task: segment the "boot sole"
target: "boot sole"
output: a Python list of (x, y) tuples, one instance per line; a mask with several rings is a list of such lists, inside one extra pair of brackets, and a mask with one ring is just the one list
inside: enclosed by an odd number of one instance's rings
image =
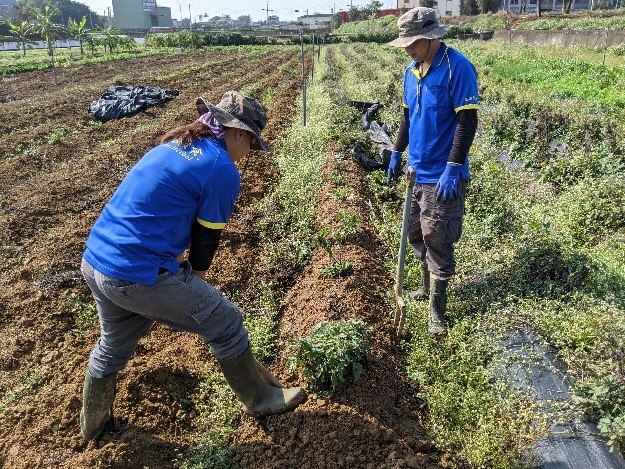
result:
[(298, 394), (288, 403), (284, 407), (276, 409), (269, 409), (257, 411), (252, 411), (244, 407), (244, 412), (248, 415), (258, 418), (284, 413), (290, 411), (294, 409), (298, 406), (306, 399), (306, 394), (303, 390)]

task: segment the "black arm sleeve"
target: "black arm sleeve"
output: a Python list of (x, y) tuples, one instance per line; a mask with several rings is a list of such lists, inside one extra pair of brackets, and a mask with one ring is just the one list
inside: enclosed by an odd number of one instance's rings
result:
[(409, 140), (409, 129), (408, 108), (404, 108), (404, 113), (398, 130), (397, 139), (394, 147), (394, 151), (404, 152), (407, 147)]
[(448, 160), (450, 162), (460, 164), (464, 164), (465, 160), (475, 136), (478, 120), (477, 109), (466, 109), (458, 112), (457, 114), (459, 123), (456, 128), (450, 154)]
[(205, 227), (196, 221), (192, 227), (189, 260), (194, 271), (204, 271), (208, 269), (211, 263), (219, 244), (222, 229), (213, 229)]

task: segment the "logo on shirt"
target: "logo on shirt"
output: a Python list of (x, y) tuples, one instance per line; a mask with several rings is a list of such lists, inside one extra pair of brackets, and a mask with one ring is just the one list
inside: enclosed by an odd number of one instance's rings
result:
[(196, 160), (200, 160), (199, 156), (203, 155), (201, 148), (199, 148), (192, 146), (183, 148), (176, 144), (171, 142), (167, 142), (162, 145), (174, 151), (185, 158), (185, 159), (189, 161)]

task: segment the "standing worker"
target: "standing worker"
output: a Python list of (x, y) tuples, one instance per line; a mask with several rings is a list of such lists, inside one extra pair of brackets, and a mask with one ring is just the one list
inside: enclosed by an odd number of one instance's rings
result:
[[(80, 423), (82, 436), (87, 440), (98, 439), (111, 417), (116, 376), (127, 364), (139, 341), (157, 321), (178, 329), (200, 334), (210, 346), (228, 383), (249, 414), (258, 417), (294, 409), (306, 397), (300, 387), (285, 388), (253, 357), (240, 310), (203, 279), (217, 249), (221, 232), (230, 216), (240, 190), (240, 175), (234, 163), (246, 156), (251, 149), (269, 151), (269, 146), (259, 136), (267, 121), (265, 110), (257, 101), (234, 91), (228, 91), (216, 106), (198, 97), (196, 104), (200, 117), (194, 123), (174, 129), (163, 136), (159, 145), (148, 152), (128, 173), (104, 208), (88, 236), (81, 269), (96, 302), (102, 334), (90, 356), (85, 378)], [(188, 247), (188, 260), (183, 259)]]
[(413, 60), (406, 68), (404, 76), (404, 112), (387, 174), (392, 181), (400, 178), (402, 165), (402, 154), (408, 147), (408, 168), (406, 177), (415, 182), (410, 209), (408, 240), (421, 263), (422, 286), (410, 295), (414, 299), (424, 299), (430, 294), (428, 330), (433, 337), (443, 337), (447, 331), (445, 316), (448, 280), (455, 272), (454, 245), (461, 237), (466, 188), (469, 177), (469, 162), (468, 153), (477, 129), (478, 88), (476, 71), (471, 62), (460, 52), (448, 46), (441, 40), (449, 28), (438, 24), (435, 11), (429, 8), (420, 7), (408, 11), (398, 19), (399, 37), (388, 44), (395, 47), (403, 47)]

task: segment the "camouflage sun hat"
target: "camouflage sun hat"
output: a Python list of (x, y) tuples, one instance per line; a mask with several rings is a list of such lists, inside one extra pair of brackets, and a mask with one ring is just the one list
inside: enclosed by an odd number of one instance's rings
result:
[(200, 115), (210, 111), (218, 122), (224, 127), (239, 128), (250, 132), (255, 136), (255, 140), (252, 145), (252, 149), (256, 150), (271, 151), (269, 145), (262, 139), (260, 135), (267, 122), (267, 117), (266, 112), (262, 105), (257, 101), (236, 91), (227, 91), (222, 97), (221, 101), (215, 106), (202, 97), (197, 98), (196, 103), (197, 110)]
[(436, 16), (435, 10), (430, 8), (419, 7), (410, 10), (399, 17), (397, 23), (399, 30), (399, 37), (387, 44), (396, 47), (405, 47), (409, 46), (418, 39), (433, 39), (442, 37), (449, 31), (449, 26), (443, 25), (439, 25)]

